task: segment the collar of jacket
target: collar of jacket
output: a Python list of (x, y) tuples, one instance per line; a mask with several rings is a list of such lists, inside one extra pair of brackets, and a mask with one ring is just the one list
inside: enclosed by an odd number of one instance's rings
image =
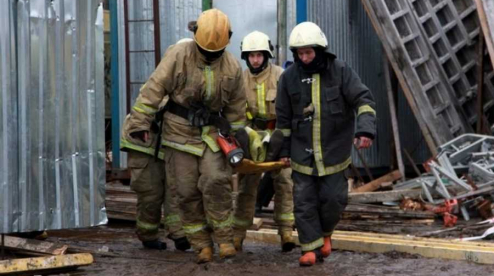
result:
[(216, 69), (219, 65), (221, 61), (226, 53), (226, 49), (225, 52), (220, 57), (212, 62), (208, 62), (205, 57), (199, 50), (198, 47), (200, 47), (196, 45), (194, 53), (195, 55), (196, 65), (197, 63), (198, 68), (203, 69), (207, 66), (211, 66), (209, 67), (213, 70)]
[[(295, 62), (298, 67), (303, 71), (310, 74), (317, 73), (316, 71), (320, 72), (321, 71), (328, 70), (331, 65), (333, 60), (337, 58), (337, 56), (336, 55), (332, 53), (326, 48), (324, 52), (323, 51), (324, 56), (328, 61), (327, 63), (326, 61), (325, 67), (320, 69), (313, 72), (311, 71), (307, 71), (302, 65), (300, 60), (299, 59), (295, 59), (296, 62)], [(296, 55), (296, 53), (297, 52), (293, 51), (293, 54)]]
[(260, 84), (267, 80), (271, 74), (270, 74), (273, 67), (272, 67), (271, 63), (268, 63), (267, 67), (262, 71), (258, 74), (255, 75), (251, 73), (249, 69), (246, 69), (248, 73), (250, 80), (255, 83)]

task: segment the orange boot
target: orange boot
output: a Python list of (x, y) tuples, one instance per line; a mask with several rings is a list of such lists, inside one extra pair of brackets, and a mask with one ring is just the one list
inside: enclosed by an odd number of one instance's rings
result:
[(309, 252), (304, 252), (303, 255), (299, 258), (299, 262), (300, 266), (311, 266), (315, 264), (316, 262), (317, 256), (316, 258), (316, 253), (312, 251), (307, 251)]
[(331, 241), (331, 236), (328, 236), (324, 237), (324, 244), (320, 250), (322, 257), (327, 258), (330, 254), (332, 250)]

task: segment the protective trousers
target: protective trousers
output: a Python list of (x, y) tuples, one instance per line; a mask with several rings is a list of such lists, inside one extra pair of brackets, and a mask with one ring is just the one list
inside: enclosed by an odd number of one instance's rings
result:
[(158, 233), (161, 220), (162, 208), (164, 202), (164, 213), (165, 217), (164, 222), (165, 226), (165, 230), (168, 234), (169, 238), (176, 239), (186, 236), (182, 228), (182, 223), (179, 216), (175, 182), (169, 178), (165, 183), (165, 171), (164, 162), (160, 160), (156, 160), (153, 156), (133, 150), (129, 150), (128, 155), (128, 165), (131, 171), (131, 189), (137, 193), (137, 214), (136, 221), (138, 238), (142, 241), (150, 241), (159, 239)]
[[(255, 206), (257, 195), (258, 186), (262, 175), (258, 174), (242, 175), (239, 175), (239, 189), (236, 202), (236, 206), (234, 214), (234, 236), (244, 239), (246, 234), (246, 230), (252, 225), (253, 219), (255, 212)], [(274, 220), (278, 226), (279, 235), (284, 231), (291, 231), (294, 223), (293, 206), (293, 183), (291, 177), (291, 168), (286, 168), (276, 173), (274, 172), (271, 174), (274, 180), (275, 198)]]
[(331, 235), (339, 220), (348, 202), (348, 184), (344, 172), (340, 172), (321, 177), (308, 175), (293, 171), (292, 176), (294, 183), (294, 209), (295, 221), (299, 235), (302, 251), (311, 251), (324, 245), (324, 237)]
[(214, 153), (209, 147), (206, 148), (202, 157), (201, 157), (167, 147), (165, 151), (166, 171), (167, 179), (171, 178), (175, 179), (183, 227), (189, 241), (195, 250), (199, 251), (204, 248), (213, 246), (212, 233), (214, 233), (215, 241), (220, 244), (233, 244), (233, 233), (231, 224), (232, 198), (231, 194), (232, 190), (231, 177), (232, 179), (232, 170), (222, 152), (218, 152)]

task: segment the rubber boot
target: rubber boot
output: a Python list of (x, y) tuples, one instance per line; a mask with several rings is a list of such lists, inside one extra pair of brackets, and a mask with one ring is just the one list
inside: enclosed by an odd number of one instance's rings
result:
[(145, 248), (150, 249), (160, 250), (164, 250), (167, 248), (167, 244), (159, 240), (154, 240), (150, 241), (143, 241), (142, 243)]
[(252, 159), (249, 148), (249, 137), (245, 129), (243, 128), (242, 128), (236, 131), (235, 138), (237, 140), (241, 147), (244, 152), (244, 158), (248, 159)]
[(191, 246), (186, 237), (180, 237), (182, 238), (174, 239), (173, 239), (175, 246), (176, 249), (181, 251), (185, 251), (191, 248)]
[(219, 244), (219, 256), (221, 259), (234, 257), (236, 255), (236, 251), (234, 246), (230, 243), (226, 243), (224, 244)]
[(204, 263), (211, 262), (213, 258), (213, 251), (212, 247), (206, 247), (202, 249), (201, 250), (197, 257), (197, 261), (195, 261), (199, 264)]
[(321, 253), (321, 255), (325, 258), (326, 258), (330, 255), (332, 250), (331, 241), (331, 236), (326, 236), (328, 237), (324, 237), (324, 244), (322, 248), (320, 249)]
[(314, 265), (317, 261), (321, 262), (324, 260), (319, 250), (316, 250), (312, 251), (302, 252), (303, 255), (299, 258), (299, 265), (302, 266), (310, 266)]
[(284, 137), (283, 133), (281, 130), (277, 129), (278, 130), (273, 131), (271, 135), (270, 141), (268, 145), (265, 161), (268, 162), (273, 161), (278, 158), (278, 156), (282, 148)]
[(299, 259), (299, 265), (302, 266), (311, 266), (315, 264), (316, 262), (316, 253), (312, 251), (307, 251), (309, 252), (304, 252), (302, 256)]
[(243, 239), (239, 237), (234, 237), (234, 246), (236, 251), (238, 252), (242, 252), (243, 250)]
[(292, 251), (295, 247), (295, 242), (292, 235), (291, 231), (285, 231), (279, 236), (281, 236), (281, 240), (282, 252), (288, 252)]

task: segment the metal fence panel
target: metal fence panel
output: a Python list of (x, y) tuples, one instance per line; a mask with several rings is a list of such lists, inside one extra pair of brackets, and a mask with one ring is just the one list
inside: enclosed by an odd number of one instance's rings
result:
[[(7, 165), (18, 171), (18, 181), (10, 177), (1, 193), (10, 197), (11, 203), (2, 205), (9, 210), (2, 210), (10, 216), (0, 216), (1, 233), (49, 229), (55, 229), (92, 226), (107, 223), (104, 202), (105, 168), (104, 127), (103, 46), (103, 9), (100, 0), (81, 1), (61, 0), (48, 1), (42, 0), (31, 1), (20, 0), (10, 2), (17, 18), (8, 24), (2, 24), (2, 28), (17, 26), (15, 42), (17, 65), (11, 74), (0, 74), (2, 84), (14, 75), (19, 87), (2, 92), (19, 96), (10, 99), (19, 110), (8, 119), (18, 120), (18, 130), (14, 132), (18, 144), (12, 147), (6, 142), (2, 142), (2, 150), (13, 152)], [(1, 46), (8, 37), (5, 32), (0, 32)], [(2, 114), (10, 114), (6, 107), (2, 104)], [(6, 136), (2, 130), (2, 138)]]

